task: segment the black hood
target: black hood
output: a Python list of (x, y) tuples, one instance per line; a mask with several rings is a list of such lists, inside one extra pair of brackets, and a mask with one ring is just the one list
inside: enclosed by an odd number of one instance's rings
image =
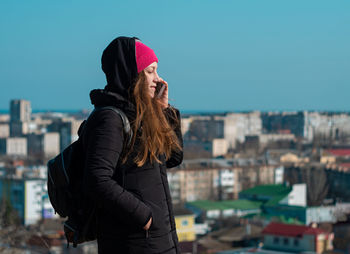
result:
[(135, 41), (136, 37), (118, 37), (111, 42), (106, 48), (103, 52), (101, 61), (102, 63), (102, 69), (106, 75), (107, 83), (105, 90), (117, 93), (125, 98), (129, 98), (129, 93), (133, 90), (132, 87), (138, 74), (137, 69), (135, 49)]
[(95, 107), (112, 106), (116, 107), (122, 110), (128, 117), (130, 121), (135, 119), (136, 109), (134, 105), (131, 101), (126, 99), (117, 93), (101, 89), (95, 89), (90, 92), (90, 96), (91, 102)]
[(104, 106), (114, 106), (120, 108), (127, 114), (129, 118), (134, 118), (135, 112), (135, 107), (133, 103), (132, 93), (135, 80), (138, 74), (137, 69), (135, 50), (135, 41), (136, 37), (118, 37), (109, 44), (103, 52), (101, 61), (102, 63), (102, 69), (106, 75), (107, 83), (104, 89), (96, 89), (91, 91), (90, 94), (91, 103), (97, 107)]

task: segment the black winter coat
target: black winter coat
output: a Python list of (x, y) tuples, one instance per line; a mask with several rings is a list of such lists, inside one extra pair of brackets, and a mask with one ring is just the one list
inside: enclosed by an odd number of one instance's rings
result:
[[(148, 161), (140, 168), (132, 161), (137, 152), (137, 144), (125, 164), (119, 165), (118, 160), (123, 148), (124, 137), (122, 120), (116, 113), (110, 110), (104, 110), (93, 114), (87, 123), (83, 143), (86, 149), (85, 178), (88, 193), (98, 204), (98, 245), (99, 253), (180, 253), (178, 245), (171, 199), (167, 177), (167, 167), (174, 167), (182, 163), (182, 152), (174, 152), (169, 160), (165, 161), (164, 155), (159, 157), (163, 164)], [(92, 103), (96, 106), (118, 105), (112, 101), (118, 101), (118, 94), (101, 90), (94, 90), (91, 94)], [(180, 124), (171, 123), (182, 145)], [(152, 223), (148, 232), (142, 228), (152, 216)]]
[[(183, 152), (173, 152), (171, 157), (166, 162), (164, 156), (160, 156), (161, 163), (147, 161), (142, 167), (138, 167), (132, 160), (136, 154), (137, 145), (125, 164), (119, 166), (118, 159), (122, 152), (125, 135), (123, 133), (123, 123), (120, 117), (114, 112), (110, 110), (103, 110), (92, 115), (87, 124), (83, 142), (86, 151), (85, 172), (85, 180), (89, 195), (98, 203), (98, 245), (99, 253), (180, 253), (177, 238), (173, 211), (167, 176), (167, 168), (179, 165), (182, 161)], [(96, 106), (118, 106), (112, 101), (118, 101), (118, 94), (101, 90), (94, 90), (91, 94), (92, 103)], [(174, 124), (169, 116), (168, 118), (182, 145), (182, 138), (180, 124)], [(152, 223), (149, 230), (142, 229), (152, 216)], [(168, 109), (165, 114), (171, 114)]]
[[(85, 171), (84, 179), (85, 193), (98, 204), (97, 240), (99, 253), (107, 254), (116, 253), (180, 253), (178, 246), (178, 239), (176, 233), (172, 203), (167, 178), (166, 168), (174, 167), (180, 164), (183, 156), (182, 152), (173, 152), (171, 157), (166, 162), (164, 156), (160, 156), (161, 163), (147, 161), (141, 168), (132, 161), (138, 150), (137, 142), (125, 165), (120, 165), (119, 157), (123, 150), (124, 135), (122, 119), (112, 110), (103, 110), (93, 114), (87, 123), (83, 137), (83, 145), (86, 150)], [(106, 75), (107, 84), (104, 90), (99, 89), (93, 90), (90, 94), (91, 102), (96, 106), (114, 106), (121, 109), (128, 116), (130, 123), (135, 119), (136, 113), (132, 95), (134, 82), (138, 74), (135, 53), (135, 38), (119, 37), (111, 42), (104, 51), (102, 57), (102, 68)], [(174, 122), (169, 110), (164, 111), (182, 146), (181, 125)], [(143, 228), (152, 216), (152, 223), (149, 230), (145, 232)], [(176, 110), (179, 121), (181, 116)]]

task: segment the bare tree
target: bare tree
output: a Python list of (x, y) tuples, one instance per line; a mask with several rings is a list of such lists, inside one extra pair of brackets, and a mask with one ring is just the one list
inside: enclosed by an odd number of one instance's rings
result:
[(19, 216), (17, 212), (13, 207), (9, 199), (4, 196), (0, 202), (0, 226), (1, 228), (5, 228), (10, 226), (14, 226), (16, 227), (20, 225), (21, 221)]
[(309, 206), (317, 206), (322, 204), (327, 195), (329, 191), (329, 185), (327, 175), (324, 168), (320, 168), (312, 167), (310, 164), (302, 168), (294, 167), (287, 168), (285, 178), (291, 185), (299, 183), (306, 183), (307, 187), (307, 202)]
[(317, 206), (321, 205), (323, 201), (326, 197), (329, 189), (329, 186), (326, 173), (324, 169), (319, 169), (308, 166), (303, 170), (303, 174), (302, 178), (307, 185), (307, 193), (308, 205), (311, 206)]

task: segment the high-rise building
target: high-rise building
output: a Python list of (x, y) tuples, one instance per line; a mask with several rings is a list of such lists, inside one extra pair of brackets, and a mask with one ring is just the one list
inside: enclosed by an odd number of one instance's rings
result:
[(31, 105), (30, 101), (24, 100), (15, 99), (10, 101), (10, 135), (13, 137), (17, 136), (21, 136), (24, 134), (28, 133), (29, 124), (31, 119)]

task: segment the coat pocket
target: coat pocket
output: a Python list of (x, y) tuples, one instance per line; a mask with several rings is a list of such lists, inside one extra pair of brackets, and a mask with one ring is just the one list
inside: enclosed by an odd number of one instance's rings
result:
[(169, 213), (167, 207), (162, 207), (156, 204), (149, 201), (145, 201), (146, 205), (151, 208), (152, 214), (152, 221), (151, 225), (149, 229), (149, 234), (151, 237), (163, 235), (167, 233), (171, 230)]

